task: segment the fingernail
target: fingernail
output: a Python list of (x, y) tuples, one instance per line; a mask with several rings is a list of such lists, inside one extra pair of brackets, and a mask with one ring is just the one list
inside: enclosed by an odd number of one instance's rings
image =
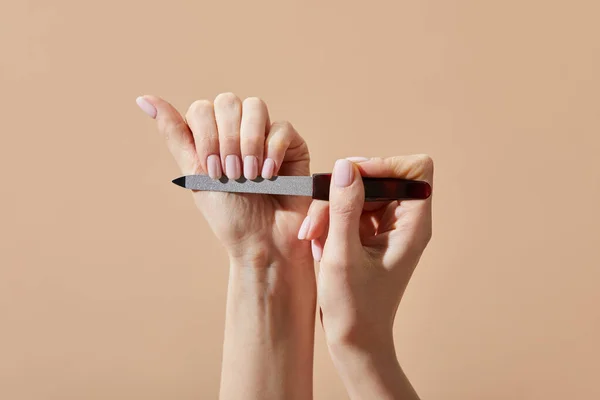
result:
[(310, 225), (310, 216), (307, 215), (302, 223), (298, 233), (298, 240), (302, 240), (306, 239), (309, 229)]
[(147, 101), (144, 97), (141, 96), (136, 98), (136, 102), (137, 104), (141, 109), (143, 111), (152, 118), (156, 118), (157, 114), (157, 110), (156, 109), (151, 103)]
[(255, 179), (258, 175), (258, 161), (257, 157), (253, 156), (246, 156), (244, 159), (244, 166), (243, 164), (244, 171), (244, 175), (247, 179), (251, 180)]
[(261, 174), (264, 179), (270, 179), (273, 177), (275, 169), (275, 163), (273, 159), (269, 158), (264, 161), (264, 163)]
[(312, 240), (311, 243), (311, 247), (312, 253), (314, 260), (318, 262), (321, 260), (322, 256), (322, 249), (318, 243), (317, 244), (316, 240)]
[(226, 174), (229, 179), (238, 180), (241, 176), (241, 162), (240, 158), (236, 155), (229, 155), (226, 157), (225, 170)]
[(400, 218), (404, 215), (405, 211), (405, 208), (401, 205), (403, 204), (399, 202), (394, 211), (394, 215), (396, 218)]
[(363, 157), (347, 157), (346, 159), (352, 162), (357, 163), (364, 162), (369, 160), (369, 158)]
[(349, 186), (352, 182), (354, 177), (354, 168), (353, 163), (345, 159), (341, 159), (336, 161), (333, 172), (334, 182), (336, 186), (341, 187), (345, 187)]
[(207, 157), (207, 163), (208, 175), (213, 179), (220, 179), (222, 175), (220, 157), (214, 154)]

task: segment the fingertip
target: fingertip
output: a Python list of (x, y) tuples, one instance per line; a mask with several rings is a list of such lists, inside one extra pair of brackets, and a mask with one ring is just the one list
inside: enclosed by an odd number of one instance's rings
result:
[(308, 214), (303, 221), (299, 230), (298, 234), (298, 238), (299, 240), (303, 240), (307, 239), (307, 235), (310, 228), (311, 217)]
[(329, 224), (329, 203), (325, 201), (314, 200), (310, 206), (307, 214), (310, 216), (310, 225), (306, 235), (306, 239), (309, 240), (317, 239), (327, 235), (328, 228)]
[(244, 175), (246, 179), (253, 180), (257, 178), (258, 174), (258, 160), (256, 156), (247, 156), (244, 158), (243, 165), (243, 175)]
[(311, 240), (311, 249), (313, 257), (313, 258), (316, 262), (320, 262), (322, 257), (323, 250), (322, 246), (319, 241), (315, 239), (316, 240)]
[(213, 154), (207, 157), (207, 167), (208, 175), (213, 179), (217, 180), (221, 178), (222, 176), (222, 172), (221, 163), (219, 155)]
[(157, 114), (157, 110), (154, 104), (147, 98), (149, 96), (138, 96), (136, 99), (136, 103), (141, 110), (149, 116), (154, 119), (156, 118)]
[(355, 176), (355, 167), (353, 162), (346, 159), (340, 159), (335, 162), (333, 173), (333, 181), (335, 185), (340, 188), (348, 187), (353, 183)]
[(261, 172), (261, 176), (265, 179), (271, 179), (274, 175), (276, 167), (274, 160), (270, 158), (268, 158), (263, 162), (263, 167)]
[[(157, 96), (151, 95), (142, 95), (137, 98), (136, 101), (140, 107), (145, 112), (150, 116), (155, 119), (171, 119), (184, 120), (182, 115), (178, 112), (172, 104), (165, 100)], [(148, 111), (142, 107), (141, 103), (148, 106)]]

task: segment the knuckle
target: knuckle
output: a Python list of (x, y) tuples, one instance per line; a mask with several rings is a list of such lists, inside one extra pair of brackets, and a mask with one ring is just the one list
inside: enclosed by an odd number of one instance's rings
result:
[(280, 137), (276, 137), (269, 140), (268, 144), (268, 148), (275, 151), (282, 151), (286, 149), (287, 149), (287, 144), (285, 140)]
[(265, 102), (261, 99), (257, 97), (247, 97), (243, 102), (243, 108), (246, 109), (262, 109), (266, 108), (266, 106)]
[(244, 130), (245, 135), (249, 135), (259, 137), (264, 137), (266, 125), (264, 114), (263, 114), (253, 109), (251, 110), (245, 110), (243, 117), (242, 130)]
[(284, 132), (285, 133), (289, 133), (294, 131), (294, 127), (293, 126), (289, 121), (285, 120), (280, 120), (282, 121), (277, 121), (272, 124), (271, 130), (276, 131)]
[(416, 159), (417, 175), (423, 177), (429, 177), (429, 178), (433, 175), (434, 165), (433, 159), (429, 155), (425, 154), (419, 154), (415, 156)]
[(246, 136), (241, 139), (240, 144), (244, 152), (249, 152), (254, 153), (263, 151), (263, 141), (257, 136)]
[(349, 201), (341, 201), (337, 202), (333, 201), (330, 204), (330, 213), (335, 214), (338, 218), (347, 219), (351, 219), (355, 213), (357, 208), (353, 202)]
[(418, 154), (417, 157), (418, 161), (423, 169), (426, 171), (432, 171), (434, 167), (434, 162), (432, 158), (429, 155), (425, 154)]
[(199, 150), (204, 149), (209, 150), (215, 147), (216, 147), (217, 142), (218, 143), (216, 139), (210, 135), (196, 135), (195, 134), (194, 139), (196, 146)]
[(187, 131), (188, 127), (186, 122), (182, 120), (171, 120), (169, 121), (164, 121), (164, 125), (163, 125), (162, 129), (165, 133), (167, 139), (172, 139), (170, 138), (181, 136), (181, 132)]
[(240, 105), (240, 100), (235, 94), (230, 92), (225, 92), (227, 93), (222, 93), (216, 96), (214, 103), (215, 107), (223, 109), (237, 109)]
[(228, 134), (220, 137), (220, 144), (227, 148), (238, 148), (239, 150), (240, 143), (239, 136), (237, 136), (233, 134)]
[(212, 113), (213, 105), (211, 101), (207, 100), (195, 100), (189, 107), (186, 113), (186, 119), (193, 118), (195, 115), (202, 114)]

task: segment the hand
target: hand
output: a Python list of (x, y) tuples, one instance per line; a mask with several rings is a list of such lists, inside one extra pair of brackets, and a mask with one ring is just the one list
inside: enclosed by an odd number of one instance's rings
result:
[[(184, 119), (176, 109), (164, 100), (153, 96), (145, 96), (138, 99), (139, 105), (157, 120), (159, 128), (183, 175), (206, 174), (217, 180), (223, 173), (230, 179), (238, 179), (243, 175), (248, 179), (254, 179), (258, 176), (268, 179), (275, 175), (309, 175), (309, 152), (306, 144), (289, 122), (278, 122), (271, 124), (266, 104), (258, 98), (246, 98), (243, 103), (234, 94), (226, 93), (217, 96), (213, 103), (207, 100), (196, 101), (189, 108)], [(298, 243), (296, 233), (310, 203), (310, 199), (299, 197), (193, 191), (193, 196), (197, 205), (217, 237), (224, 245), (232, 260), (270, 264), (277, 258), (304, 260), (310, 259), (310, 247)]]
[[(424, 180), (432, 184), (433, 174), (433, 163), (427, 155), (356, 160), (356, 164), (347, 160), (338, 160), (334, 168), (329, 202), (314, 201), (307, 216), (309, 228), (299, 236), (311, 240), (315, 259), (321, 263), (317, 283), (318, 300), (321, 310), (321, 319), (331, 354), (351, 394), (363, 394), (358, 398), (385, 398), (390, 392), (383, 388), (385, 382), (392, 386), (403, 382), (404, 387), (391, 396), (398, 399), (401, 393), (415, 395), (407, 380), (399, 380), (397, 375), (403, 376), (396, 359), (392, 332), (395, 315), (406, 286), (432, 234), (431, 199), (374, 203), (364, 203), (364, 189), (361, 176), (376, 177), (391, 177)], [(374, 374), (373, 382), (380, 381), (379, 387), (364, 391), (357, 387), (368, 373), (365, 369)]]
[[(195, 191), (193, 195), (197, 205), (217, 237), (224, 245), (230, 257), (230, 268), (224, 339), (220, 399), (312, 399), (312, 378), (316, 289), (313, 260), (309, 243), (297, 240), (297, 231), (310, 203), (309, 198)], [(183, 174), (207, 174), (216, 180), (224, 173), (229, 179), (239, 179), (242, 173), (248, 179), (255, 179), (260, 173), (266, 180), (275, 175), (309, 175), (309, 153), (305, 142), (288, 122), (270, 123), (266, 105), (260, 99), (248, 98), (242, 103), (234, 94), (221, 94), (213, 101), (195, 101), (187, 112), (185, 120), (168, 102), (153, 96), (138, 98), (139, 106), (158, 122), (158, 126)]]

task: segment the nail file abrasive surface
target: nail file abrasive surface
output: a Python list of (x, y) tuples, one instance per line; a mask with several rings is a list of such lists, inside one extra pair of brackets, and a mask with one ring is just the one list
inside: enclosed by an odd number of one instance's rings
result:
[[(210, 191), (240, 193), (252, 193), (278, 195), (310, 196), (314, 199), (329, 200), (329, 190), (331, 182), (331, 174), (315, 174), (311, 176), (278, 176), (271, 179), (258, 178), (254, 180), (249, 180), (242, 178), (235, 180), (231, 180), (226, 177), (215, 180), (206, 175), (188, 175), (177, 178), (171, 181), (175, 184), (188, 189), (202, 191)], [(427, 199), (431, 193), (431, 188), (428, 182), (395, 178), (375, 178), (363, 177), (363, 182), (365, 189), (365, 201), (378, 201), (412, 199)]]

